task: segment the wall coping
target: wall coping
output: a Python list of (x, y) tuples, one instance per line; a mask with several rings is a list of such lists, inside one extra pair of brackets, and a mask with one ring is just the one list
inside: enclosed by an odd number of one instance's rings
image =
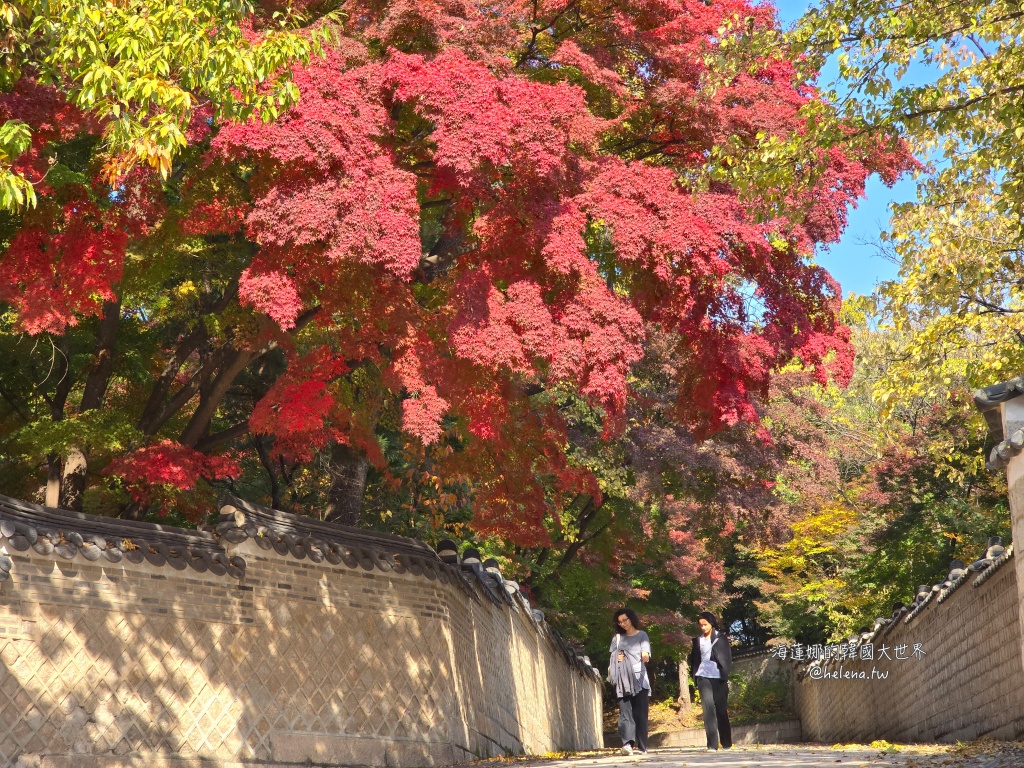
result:
[(1002, 411), (1002, 405), (1024, 394), (1024, 376), (976, 390), (973, 397), (976, 409), (983, 415), (996, 443), (990, 452), (986, 464), (989, 469), (1004, 468), (1010, 460), (1024, 451), (1024, 429), (1018, 429), (1009, 435), (1005, 434)]
[[(196, 571), (242, 578), (245, 571), (245, 559), (230, 555), (212, 533), (150, 523), (97, 516), (33, 504), (9, 497), (0, 495), (0, 541), (19, 553), (32, 549), (42, 556), (73, 560), (80, 558), (93, 563), (102, 559), (115, 564), (124, 560), (134, 564), (146, 562), (156, 566), (168, 565), (178, 571), (190, 567)], [(0, 559), (0, 582), (9, 579), (12, 563), (5, 553)]]
[(770, 654), (772, 651), (772, 647), (768, 645), (760, 645), (741, 648), (737, 648), (733, 650), (732, 657), (734, 661), (742, 659), (749, 659)]

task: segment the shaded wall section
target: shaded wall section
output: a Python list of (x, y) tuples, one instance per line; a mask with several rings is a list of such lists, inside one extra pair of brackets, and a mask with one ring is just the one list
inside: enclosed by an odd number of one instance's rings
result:
[[(982, 737), (1012, 739), (1024, 736), (1024, 673), (1021, 662), (1021, 635), (1017, 609), (1018, 588), (1012, 547), (997, 557), (985, 557), (968, 568), (954, 570), (945, 584), (922, 588), (913, 604), (897, 609), (892, 617), (847, 645), (847, 658), (798, 664), (793, 675), (796, 705), (805, 741), (832, 742), (886, 740), (894, 742), (970, 740)], [(869, 645), (875, 657), (873, 661), (859, 658)], [(923, 653), (913, 654), (917, 644)], [(884, 647), (889, 661), (879, 651)]]
[(475, 564), (446, 564), (421, 543), (293, 517), (228, 498), (215, 531), (199, 532), (99, 518), (37, 507), (0, 496), (0, 575), (0, 720), (0, 764), (59, 766), (302, 764), (412, 767), (443, 764), (506, 753), (534, 753), (601, 746), (601, 677), (533, 613), (513, 584)]
[[(974, 403), (987, 422), (990, 438), (994, 444), (987, 458), (986, 465), (991, 470), (1006, 470), (1013, 542), (1024, 542), (1024, 447), (1024, 377), (1017, 378), (977, 390), (974, 394)], [(1024, 627), (1024, 558), (1016, 558), (1016, 575), (1019, 586), (1017, 607), (1019, 620)], [(1020, 643), (1020, 653), (1024, 661), (1024, 642)]]

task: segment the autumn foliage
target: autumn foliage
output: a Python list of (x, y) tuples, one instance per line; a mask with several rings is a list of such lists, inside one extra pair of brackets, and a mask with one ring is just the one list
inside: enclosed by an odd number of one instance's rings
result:
[[(136, 515), (206, 481), (229, 483), (281, 506), (326, 503), (331, 517), (356, 523), (365, 493), (379, 498), (431, 478), (408, 497), (410, 506), (445, 510), (472, 503), (467, 529), (526, 547), (564, 539), (563, 515), (604, 500), (598, 469), (580, 461), (568, 401), (592, 413), (598, 442), (695, 440), (675, 453), (648, 453), (650, 478), (662, 461), (683, 461), (706, 435), (755, 422), (775, 370), (797, 358), (820, 381), (849, 379), (853, 351), (839, 318), (840, 288), (810, 258), (816, 245), (835, 241), (869, 174), (882, 171), (890, 182), (910, 160), (882, 142), (862, 157), (833, 150), (816, 152), (783, 207), (770, 214), (727, 182), (731, 155), (767, 134), (785, 137), (802, 130), (801, 108), (819, 97), (784, 56), (744, 59), (743, 35), (775, 24), (772, 7), (735, 0), (539, 0), (490, 3), (355, 0), (326, 55), (292, 71), (300, 101), (274, 122), (218, 123), (204, 110), (194, 113), (187, 147), (165, 182), (139, 169), (108, 187), (98, 121), (68, 115), (59, 94), (25, 80), (0, 99), (0, 113), (32, 123), (36, 143), (27, 158), (40, 167), (39, 208), (4, 219), (0, 278), (5, 352), (17, 361), (4, 369), (3, 452), (23, 457), (7, 465), (3, 491), (24, 494), (49, 481), (49, 499), (77, 506), (91, 498)], [(720, 569), (697, 541), (703, 530), (729, 531), (743, 515), (742, 503), (718, 506), (715, 519), (656, 484), (636, 489), (636, 504), (669, 503), (668, 539), (678, 580), (721, 581)], [(645, 359), (664, 399), (654, 415), (632, 379)], [(69, 480), (70, 464), (86, 480), (81, 494)]]

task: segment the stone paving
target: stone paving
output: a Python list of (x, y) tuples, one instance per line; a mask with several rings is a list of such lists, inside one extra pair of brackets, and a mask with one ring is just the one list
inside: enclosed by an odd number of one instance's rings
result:
[(885, 767), (890, 768), (1024, 768), (1024, 743), (982, 743), (959, 747), (944, 745), (900, 745), (896, 751), (861, 745), (848, 745), (840, 748), (810, 745), (775, 745), (741, 746), (712, 753), (694, 748), (667, 748), (652, 750), (645, 756), (625, 756), (608, 752), (592, 753), (565, 759), (535, 759), (515, 760), (517, 768), (842, 768), (846, 766), (853, 768)]

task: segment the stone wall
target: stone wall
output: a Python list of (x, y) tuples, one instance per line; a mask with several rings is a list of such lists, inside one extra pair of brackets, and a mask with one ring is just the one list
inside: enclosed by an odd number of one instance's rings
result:
[[(731, 731), (734, 745), (772, 744), (797, 743), (801, 741), (801, 724), (799, 720), (786, 720), (784, 721), (733, 725)], [(706, 748), (707, 738), (704, 728), (702, 727), (690, 728), (652, 734), (648, 741), (650, 747), (689, 747)], [(745, 761), (743, 765), (751, 765)]]
[[(1024, 542), (1024, 456), (1020, 452), (1020, 439), (1013, 439), (1006, 441), (1012, 450), (1001, 463), (1006, 467), (1009, 505), (1011, 511), (1012, 539), (1016, 542)], [(1018, 438), (1023, 436), (1020, 430), (1024, 427), (1024, 398), (1018, 397), (1003, 404), (1001, 410), (1002, 430), (997, 437)], [(1018, 591), (1017, 611), (1020, 620), (1024, 625), (1024, 588)], [(1024, 556), (1016, 562), (1016, 571), (1018, 583), (1024, 586)], [(1018, 646), (1023, 661), (1024, 659), (1024, 636)], [(990, 460), (989, 466), (998, 465)]]
[(788, 677), (790, 673), (790, 666), (777, 655), (772, 653), (770, 647), (765, 646), (754, 651), (738, 651), (734, 653), (733, 658), (732, 675), (763, 679), (784, 676)]
[(133, 765), (294, 765), (425, 766), (502, 754), (599, 747), (601, 743), (601, 680), (537, 617), (513, 586), (477, 564), (447, 564), (416, 542), (303, 521), (238, 503), (228, 507), (216, 531), (201, 533), (134, 524), (117, 534), (116, 522), (35, 507), (0, 497), (0, 540), (9, 556), (0, 560), (0, 661), (0, 764), (91, 767)]
[[(847, 660), (798, 665), (794, 677), (796, 706), (805, 740), (823, 742), (887, 740), (892, 742), (965, 740), (983, 737), (1010, 739), (1024, 736), (1024, 673), (1021, 662), (1021, 635), (1017, 609), (1018, 590), (1012, 550), (977, 572), (969, 572), (951, 585), (922, 594), (917, 604), (899, 611), (893, 620), (862, 640), (871, 642), (876, 661)], [(907, 660), (895, 659), (895, 648), (905, 644)], [(920, 643), (926, 655), (916, 659), (911, 655), (915, 644)], [(882, 660), (878, 651), (884, 644), (893, 661)]]

